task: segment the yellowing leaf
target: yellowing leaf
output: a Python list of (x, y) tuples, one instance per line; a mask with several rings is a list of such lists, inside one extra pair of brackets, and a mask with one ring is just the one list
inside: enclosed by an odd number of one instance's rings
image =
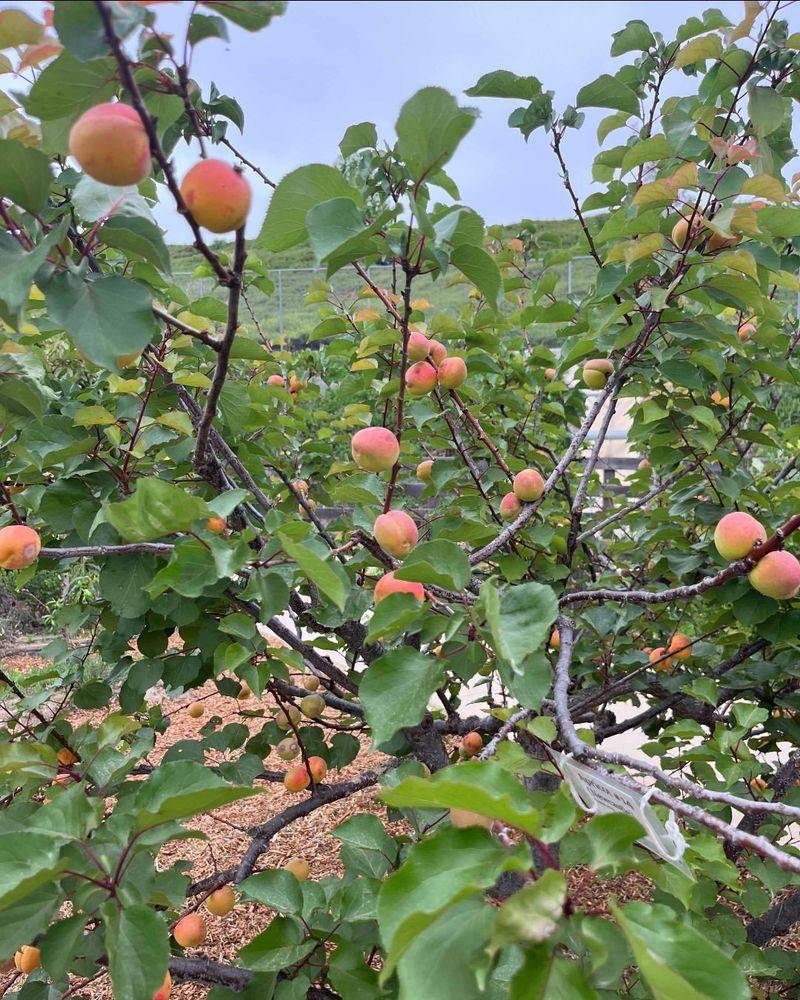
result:
[(750, 252), (743, 250), (724, 252), (716, 257), (715, 263), (740, 272), (758, 281), (758, 277), (756, 263), (753, 256)]
[(675, 192), (683, 188), (697, 187), (697, 164), (693, 162), (688, 162), (681, 165), (666, 181)]
[(369, 308), (364, 308), (355, 313), (354, 320), (357, 323), (372, 321), (379, 319), (380, 315), (376, 310)]
[(76, 413), (73, 422), (74, 426), (84, 427), (109, 425), (115, 423), (116, 419), (108, 410), (100, 405), (81, 407)]
[(673, 201), (675, 194), (675, 188), (668, 179), (659, 179), (650, 183), (643, 185), (637, 192), (633, 199), (633, 204), (642, 206), (667, 203)]
[(719, 59), (722, 55), (722, 43), (719, 36), (713, 33), (695, 38), (688, 42), (678, 53), (673, 64), (675, 68), (679, 68), (710, 59)]
[(145, 380), (141, 378), (124, 379), (117, 375), (111, 374), (108, 379), (109, 389), (112, 394), (128, 394), (135, 395), (141, 393), (145, 387)]
[(744, 18), (734, 29), (730, 36), (730, 42), (732, 43), (748, 36), (756, 19), (762, 8), (761, 4), (755, 0), (744, 0), (745, 14)]
[(742, 186), (741, 193), (766, 198), (772, 201), (781, 202), (786, 199), (786, 189), (779, 179), (768, 174), (759, 174), (747, 179)]
[(155, 422), (189, 436), (193, 434), (193, 427), (191, 421), (185, 412), (176, 410), (172, 410), (160, 415)]
[(364, 359), (354, 362), (350, 370), (354, 372), (364, 371), (377, 370), (378, 366), (377, 361), (371, 359)]
[(758, 223), (758, 211), (749, 205), (742, 205), (736, 206), (732, 214), (730, 223), (732, 231), (745, 233), (753, 235), (758, 234), (760, 230)]

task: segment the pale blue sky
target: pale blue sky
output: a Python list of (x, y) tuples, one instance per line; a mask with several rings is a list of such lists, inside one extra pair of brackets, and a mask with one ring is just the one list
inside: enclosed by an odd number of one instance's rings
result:
[[(509, 222), (522, 218), (564, 218), (570, 207), (543, 132), (535, 133), (528, 144), (505, 124), (515, 102), (466, 98), (462, 92), (484, 73), (499, 68), (535, 75), (555, 94), (559, 107), (573, 101), (580, 86), (623, 62), (610, 57), (611, 34), (631, 19), (642, 18), (669, 37), (686, 18), (716, 5), (735, 23), (742, 16), (742, 2), (569, 2), (364, 2), (293, 0), (286, 14), (255, 35), (230, 25), (231, 44), (209, 39), (197, 47), (192, 71), (205, 90), (212, 79), (222, 92), (237, 97), (246, 114), (243, 138), (232, 125), (228, 136), (275, 181), (304, 162), (334, 162), (345, 127), (365, 119), (377, 123), (379, 136), (391, 138), (399, 107), (414, 91), (430, 83), (447, 87), (464, 102), (479, 106), (482, 115), (448, 167), (465, 201), (491, 222)], [(571, 135), (565, 151), (581, 198), (591, 192), (590, 162), (596, 150), (594, 125), (604, 112), (590, 112), (585, 128)], [(182, 36), (190, 3), (172, 3), (155, 6), (161, 29)], [(257, 233), (269, 195), (259, 179), (252, 179), (256, 197), (247, 235)], [(180, 218), (166, 208), (159, 217), (173, 241), (186, 238)], [(193, 162), (193, 153), (183, 150), (176, 159), (181, 170)]]

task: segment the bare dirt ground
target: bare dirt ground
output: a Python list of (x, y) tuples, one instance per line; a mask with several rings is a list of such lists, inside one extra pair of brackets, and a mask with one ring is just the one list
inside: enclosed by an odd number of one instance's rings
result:
[[(264, 782), (262, 794), (220, 809), (186, 824), (204, 834), (206, 839), (168, 843), (159, 854), (159, 867), (168, 868), (181, 859), (191, 863), (190, 878), (197, 880), (237, 863), (251, 841), (245, 830), (278, 813), (298, 797), (290, 795), (281, 784)], [(385, 807), (377, 801), (375, 788), (367, 788), (340, 802), (333, 803), (292, 824), (273, 839), (268, 852), (261, 859), (258, 870), (282, 867), (290, 858), (302, 858), (310, 862), (312, 879), (342, 875), (337, 842), (329, 833), (332, 829), (357, 812), (370, 811), (386, 820)], [(242, 722), (255, 732), (264, 720), (248, 718), (244, 711), (273, 707), (269, 697), (241, 702), (219, 695), (211, 684), (179, 700), (156, 695), (155, 699), (171, 717), (168, 732), (158, 737), (156, 748), (148, 759), (155, 764), (176, 741), (195, 738), (210, 716), (218, 715), (227, 723)], [(573, 906), (593, 915), (608, 915), (608, 900), (613, 897), (620, 902), (651, 898), (651, 883), (638, 872), (603, 881), (583, 867), (567, 872)], [(240, 902), (228, 916), (216, 917), (204, 912), (210, 930), (201, 952), (216, 961), (235, 962), (238, 949), (267, 926), (272, 915), (262, 907)], [(346, 780), (379, 766), (387, 758), (369, 751), (366, 741), (360, 755), (350, 766), (329, 776), (332, 781)], [(24, 672), (45, 667), (45, 661), (34, 654), (5, 658), (5, 667)], [(80, 994), (96, 1000), (114, 1000), (106, 975), (80, 989)], [(206, 996), (208, 990), (200, 985), (175, 983), (171, 995), (176, 1000), (195, 1000)], [(104, 712), (74, 712), (70, 718), (75, 727), (88, 720), (99, 724)], [(186, 709), (192, 702), (201, 698), (206, 712), (200, 720), (190, 718)], [(774, 943), (800, 950), (800, 934)], [(281, 771), (286, 765), (274, 755), (265, 762), (265, 767)], [(209, 755), (208, 764), (224, 760), (224, 754)], [(0, 997), (9, 979), (0, 982)]]

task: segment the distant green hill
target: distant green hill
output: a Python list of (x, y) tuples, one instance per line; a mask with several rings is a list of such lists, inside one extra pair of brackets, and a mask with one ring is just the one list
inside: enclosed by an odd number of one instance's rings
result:
[[(306, 304), (305, 300), (313, 273), (291, 269), (314, 269), (317, 263), (308, 247), (297, 247), (281, 253), (259, 253), (263, 263), (271, 270), (276, 289), (272, 296), (253, 290), (248, 298), (264, 334), (276, 342), (307, 336), (318, 321), (318, 306)], [(532, 237), (534, 246), (543, 253), (561, 250), (565, 262), (556, 266), (566, 287), (569, 279), (574, 290), (585, 288), (595, 269), (589, 261), (575, 261), (570, 267), (565, 259), (584, 256), (589, 252), (583, 233), (575, 220), (527, 221), (490, 228), (490, 233), (503, 241), (526, 234)], [(193, 300), (207, 294), (217, 296), (219, 292), (211, 278), (195, 276), (202, 261), (190, 245), (171, 245), (169, 249), (176, 281)], [(423, 275), (415, 284), (416, 297), (429, 299), (439, 310), (456, 311), (464, 300), (467, 288), (463, 283), (450, 283), (448, 276), (435, 282)], [(338, 295), (345, 300), (355, 296), (362, 285), (351, 270), (345, 270), (336, 274), (330, 283)], [(376, 265), (371, 270), (377, 282), (389, 285), (390, 269)], [(215, 250), (232, 253), (232, 242), (219, 240), (212, 244)], [(604, 221), (601, 216), (590, 220), (590, 230), (597, 231)]]

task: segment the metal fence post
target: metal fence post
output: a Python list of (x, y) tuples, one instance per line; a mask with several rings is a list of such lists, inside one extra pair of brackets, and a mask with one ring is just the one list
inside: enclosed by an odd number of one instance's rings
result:
[(573, 281), (573, 262), (571, 258), (568, 262), (567, 271), (567, 294), (570, 295), (572, 294)]
[(277, 289), (278, 293), (279, 328), (280, 339), (283, 339), (284, 331), (284, 314), (282, 288), (282, 269), (278, 269), (277, 273), (278, 275)]

